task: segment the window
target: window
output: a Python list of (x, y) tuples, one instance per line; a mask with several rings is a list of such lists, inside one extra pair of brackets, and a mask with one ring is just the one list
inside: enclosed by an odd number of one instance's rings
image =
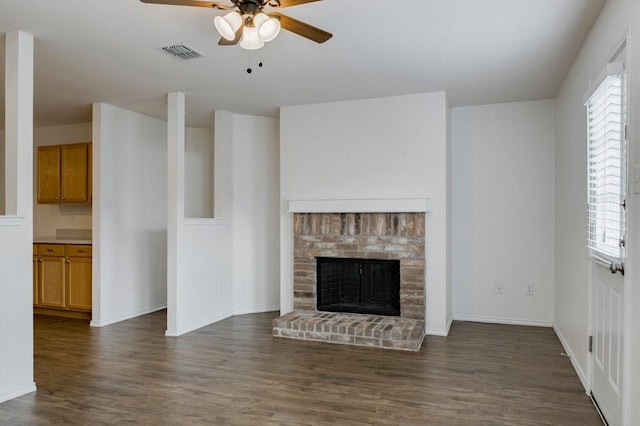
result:
[(624, 75), (622, 63), (611, 63), (607, 68), (607, 75), (586, 102), (587, 112), (588, 156), (588, 243), (592, 256), (602, 258), (603, 260), (621, 262), (623, 257), (622, 251), (625, 221), (624, 209), (625, 199), (625, 130)]

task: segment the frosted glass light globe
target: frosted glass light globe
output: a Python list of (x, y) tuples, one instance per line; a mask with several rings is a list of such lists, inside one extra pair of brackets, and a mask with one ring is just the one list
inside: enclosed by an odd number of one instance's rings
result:
[(223, 17), (217, 15), (214, 19), (214, 24), (216, 28), (223, 38), (231, 41), (235, 39), (236, 32), (242, 24), (242, 18), (239, 13), (234, 11), (228, 14)]
[(258, 49), (264, 46), (264, 42), (260, 38), (258, 33), (258, 29), (255, 27), (247, 27), (245, 26), (243, 30), (243, 34), (240, 42), (240, 46), (245, 49), (249, 50), (253, 50)]
[(269, 42), (276, 38), (280, 31), (281, 27), (279, 19), (270, 17), (264, 13), (258, 13), (254, 18), (254, 24), (258, 31), (260, 38), (263, 42)]

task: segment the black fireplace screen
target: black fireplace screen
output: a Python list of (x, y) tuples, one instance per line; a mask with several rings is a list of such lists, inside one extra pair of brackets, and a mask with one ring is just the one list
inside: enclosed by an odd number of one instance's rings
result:
[(396, 316), (400, 316), (400, 262), (396, 260), (384, 260), (337, 258), (317, 257), (317, 307), (319, 311), (345, 312)]

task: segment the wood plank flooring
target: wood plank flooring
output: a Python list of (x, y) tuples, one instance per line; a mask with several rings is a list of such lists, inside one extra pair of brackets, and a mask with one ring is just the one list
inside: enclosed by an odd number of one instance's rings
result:
[(407, 352), (274, 338), (271, 334), (271, 322), (277, 313), (247, 315), (231, 318), (176, 339), (164, 337), (166, 313), (160, 312), (100, 329), (91, 329), (84, 321), (45, 317), (35, 317), (35, 375), (38, 391), (0, 405), (0, 425), (205, 425), (218, 424), (241, 425), (361, 425), (365, 424), (432, 425), (602, 425), (567, 358), (561, 356), (562, 348), (552, 329), (456, 322), (448, 338), (428, 336), (420, 352)]

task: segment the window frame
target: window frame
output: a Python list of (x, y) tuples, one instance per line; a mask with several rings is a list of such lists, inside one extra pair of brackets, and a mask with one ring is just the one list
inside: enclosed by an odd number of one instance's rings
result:
[[(624, 61), (615, 61), (609, 63), (596, 84), (585, 98), (587, 126), (587, 245), (591, 259), (606, 263), (624, 265), (625, 255), (624, 243), (626, 231), (626, 224), (627, 172), (628, 168), (627, 161), (627, 139), (626, 135), (628, 102), (627, 93), (627, 78), (624, 67)], [(602, 235), (603, 239), (606, 238), (606, 232), (601, 232), (603, 220), (610, 220), (597, 215), (602, 214), (606, 205), (611, 205), (612, 201), (599, 201), (593, 204), (592, 183), (599, 180), (601, 184), (606, 184), (606, 176), (594, 177), (592, 171), (592, 153), (595, 140), (591, 138), (591, 100), (600, 93), (603, 86), (609, 82), (612, 77), (619, 79), (620, 88), (619, 117), (620, 122), (618, 147), (614, 147), (615, 154), (619, 154), (619, 180), (613, 184), (618, 186), (618, 211), (617, 228), (618, 246), (615, 250), (616, 254), (612, 253), (611, 246), (604, 241), (599, 244), (598, 238)], [(601, 142), (605, 161), (612, 157), (607, 157), (606, 138)], [(595, 195), (599, 198), (607, 194), (605, 190)], [(607, 167), (605, 166), (597, 171), (603, 174)], [(605, 117), (603, 124), (608, 124)]]

